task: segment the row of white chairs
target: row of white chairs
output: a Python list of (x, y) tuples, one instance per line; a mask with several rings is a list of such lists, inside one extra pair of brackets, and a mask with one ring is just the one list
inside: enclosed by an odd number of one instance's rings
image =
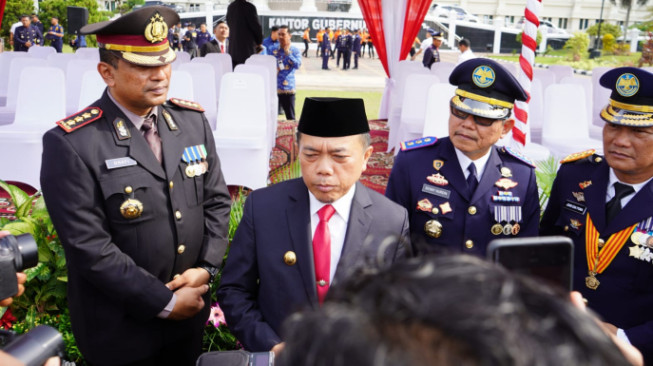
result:
[[(182, 63), (172, 74), (169, 96), (198, 101), (208, 112), (216, 114), (212, 126), (227, 183), (255, 188), (266, 186), (269, 167), (269, 157), (275, 142), (277, 105), (276, 90), (276, 63), (267, 56), (259, 56), (220, 77), (220, 88), (215, 87), (214, 67), (204, 62)], [(41, 136), (48, 129), (53, 127), (53, 122), (68, 115), (65, 110), (67, 94), (65, 88), (77, 90), (79, 100), (75, 112), (98, 99), (106, 86), (95, 69), (96, 61), (90, 61), (94, 65), (85, 69), (79, 63), (71, 61), (67, 77), (79, 76), (78, 84), (66, 83), (66, 77), (61, 69), (40, 62), (20, 68), (13, 77), (19, 82), (15, 99), (22, 101), (16, 104), (15, 116), (8, 125), (0, 126), (0, 153), (10, 157), (12, 151), (30, 150), (18, 162), (3, 165), (4, 178), (22, 181), (39, 187), (38, 177), (41, 155)], [(33, 98), (34, 85), (43, 84), (52, 85), (46, 98)], [(209, 106), (221, 105), (219, 109), (209, 110)], [(223, 90), (218, 99), (215, 95), (216, 90)], [(209, 98), (208, 102), (202, 104), (201, 97)], [(275, 72), (270, 78), (270, 68)], [(275, 82), (271, 86), (272, 76)]]

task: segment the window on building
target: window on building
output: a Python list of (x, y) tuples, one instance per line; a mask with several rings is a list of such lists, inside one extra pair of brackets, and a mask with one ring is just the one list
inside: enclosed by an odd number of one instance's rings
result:
[(558, 28), (565, 29), (567, 29), (568, 22), (568, 18), (559, 18), (558, 21)]
[(581, 30), (587, 29), (589, 26), (589, 19), (580, 19), (579, 28)]

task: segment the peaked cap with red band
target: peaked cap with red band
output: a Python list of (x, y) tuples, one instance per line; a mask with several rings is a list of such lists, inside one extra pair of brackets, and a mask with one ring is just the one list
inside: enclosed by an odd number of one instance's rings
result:
[(179, 15), (173, 10), (164, 6), (147, 6), (131, 12), (116, 19), (87, 25), (80, 30), (80, 34), (96, 34), (99, 48), (116, 51), (125, 61), (142, 66), (159, 66), (168, 64), (176, 60), (176, 53), (169, 47), (168, 36), (168, 29), (179, 22)]

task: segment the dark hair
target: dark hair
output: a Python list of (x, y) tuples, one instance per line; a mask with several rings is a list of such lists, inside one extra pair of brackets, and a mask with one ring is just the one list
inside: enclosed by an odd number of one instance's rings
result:
[(106, 63), (110, 65), (117, 70), (118, 66), (120, 57), (117, 52), (118, 51), (108, 50), (103, 48), (99, 48), (100, 61)]
[(551, 365), (629, 365), (618, 348), (603, 331), (592, 316), (574, 307), (568, 299), (568, 294), (556, 291), (532, 280), (515, 276), (499, 266), (466, 255), (444, 256), (417, 257), (396, 264), (385, 270), (360, 270), (339, 287), (336, 283), (329, 291), (326, 302), (320, 309), (295, 314), (288, 318), (284, 326), (285, 347), (278, 360), (278, 366), (321, 365), (434, 365), (443, 366), (510, 365), (514, 366)]
[(226, 24), (226, 21), (222, 20), (221, 20), (217, 22), (214, 28), (220, 25), (220, 24), (224, 24), (222, 23)]
[(19, 20), (22, 20), (24, 18), (30, 18), (30, 16), (26, 14), (22, 14), (19, 18)]
[(273, 26), (270, 28), (271, 32), (278, 31), (279, 29), (279, 27), (277, 26)]
[(458, 42), (459, 46), (464, 46), (469, 48), (470, 46), (470, 41), (466, 39), (462, 39)]
[(278, 30), (283, 29), (289, 30), (288, 29), (290, 28), (286, 25), (282, 25), (278, 27)]

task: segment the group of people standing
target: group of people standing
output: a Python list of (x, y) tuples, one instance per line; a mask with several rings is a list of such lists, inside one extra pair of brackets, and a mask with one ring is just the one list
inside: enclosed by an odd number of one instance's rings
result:
[[(353, 31), (341, 28), (334, 32), (328, 27), (319, 30), (316, 36), (318, 44), (316, 52), (316, 56), (321, 54), (323, 62), (322, 67), (323, 70), (331, 70), (328, 66), (329, 59), (336, 59), (336, 67), (339, 67), (341, 58), (342, 58), (342, 69), (347, 70), (351, 68), (351, 58), (354, 57), (354, 64), (353, 69), (358, 69), (358, 61), (359, 57), (363, 57), (365, 47), (367, 44), (369, 57), (374, 57), (374, 52), (372, 42), (369, 34), (366, 30), (354, 29)], [(308, 45), (306, 44), (305, 54), (308, 55)], [(310, 29), (306, 29), (304, 34), (305, 36)]]
[(44, 26), (40, 21), (36, 14), (29, 15), (25, 14), (20, 16), (20, 21), (12, 25), (10, 32), (10, 44), (13, 45), (15, 51), (21, 51), (26, 52), (30, 48), (34, 46), (45, 46), (45, 40), (50, 41), (50, 45), (59, 53), (62, 53), (64, 32), (63, 28), (59, 23), (58, 17), (51, 17), (51, 25), (44, 35)]

